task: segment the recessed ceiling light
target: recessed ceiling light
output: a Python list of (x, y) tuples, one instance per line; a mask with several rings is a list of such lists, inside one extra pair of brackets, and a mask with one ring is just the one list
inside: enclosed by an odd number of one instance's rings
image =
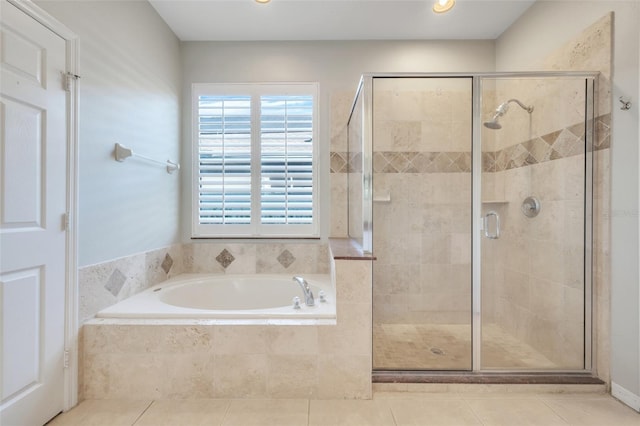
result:
[(443, 13), (447, 12), (453, 8), (455, 4), (455, 0), (437, 0), (434, 5), (432, 10), (436, 13)]
[(271, 1), (269, 0), (254, 0), (257, 2), (263, 4), (268, 3)]

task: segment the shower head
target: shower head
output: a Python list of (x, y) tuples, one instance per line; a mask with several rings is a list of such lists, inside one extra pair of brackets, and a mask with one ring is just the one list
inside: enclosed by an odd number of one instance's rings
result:
[(516, 99), (509, 99), (508, 101), (504, 102), (498, 106), (493, 117), (491, 121), (485, 122), (483, 123), (485, 127), (496, 130), (502, 128), (501, 124), (498, 121), (501, 117), (507, 113), (509, 108), (509, 103), (513, 102), (516, 103), (530, 114), (533, 112), (534, 108), (533, 106), (526, 106), (520, 101)]
[(490, 121), (486, 122), (484, 122), (484, 126), (488, 128), (493, 130), (497, 130), (502, 128), (501, 124), (498, 121), (498, 117), (493, 117), (495, 118)]

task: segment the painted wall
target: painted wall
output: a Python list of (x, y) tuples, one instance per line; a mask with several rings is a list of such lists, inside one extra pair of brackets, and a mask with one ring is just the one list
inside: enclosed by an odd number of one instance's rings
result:
[(639, 118), (637, 102), (630, 111), (620, 111), (618, 99), (622, 95), (634, 98), (639, 92), (639, 73), (640, 31), (637, 24), (640, 20), (640, 3), (633, 1), (538, 1), (496, 41), (496, 70), (524, 70), (539, 66), (538, 60), (548, 55), (564, 42), (610, 11), (614, 11), (614, 59), (611, 80), (612, 96), (611, 171), (611, 206), (605, 213), (611, 221), (611, 378), (613, 383), (633, 394), (630, 398), (640, 402), (640, 310), (638, 262), (639, 251), (638, 205), (639, 159), (638, 145), (639, 135)]
[(37, 4), (75, 32), (80, 40), (79, 63), (80, 84), (79, 147), (79, 265), (85, 266), (163, 247), (178, 241), (180, 172), (169, 175), (162, 166), (132, 158), (120, 164), (114, 160), (113, 152), (116, 141), (131, 148), (137, 153), (161, 160), (179, 161), (180, 98), (181, 94), (179, 41), (147, 2), (77, 1), (38, 1)]
[[(191, 103), (190, 96), (192, 83), (216, 82), (317, 81), (320, 85), (320, 194), (321, 234), (323, 238), (330, 236), (346, 237), (346, 173), (339, 176), (345, 179), (338, 182), (329, 181), (329, 152), (347, 152), (346, 127), (350, 106), (361, 74), (368, 72), (471, 72), (491, 71), (494, 67), (494, 43), (490, 41), (393, 41), (319, 42), (182, 42), (183, 96), (183, 141), (191, 141)], [(191, 166), (185, 162), (183, 170), (182, 233), (184, 243), (190, 240), (191, 205)], [(191, 143), (183, 143), (182, 158), (191, 158)], [(340, 200), (334, 199), (333, 194), (340, 194)], [(330, 223), (332, 218), (343, 223)]]

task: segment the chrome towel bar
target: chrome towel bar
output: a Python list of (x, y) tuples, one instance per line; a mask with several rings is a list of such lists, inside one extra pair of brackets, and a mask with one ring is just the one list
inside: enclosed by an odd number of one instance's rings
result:
[(123, 162), (127, 158), (131, 157), (135, 157), (143, 159), (151, 162), (165, 166), (167, 173), (171, 174), (175, 171), (180, 169), (180, 165), (169, 160), (164, 161), (158, 160), (142, 155), (135, 153), (130, 149), (118, 143), (115, 144), (114, 154), (115, 160), (119, 162)]

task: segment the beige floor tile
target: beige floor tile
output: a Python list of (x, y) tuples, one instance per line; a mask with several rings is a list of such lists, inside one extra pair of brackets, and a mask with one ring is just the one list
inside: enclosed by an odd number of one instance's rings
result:
[(565, 421), (546, 405), (543, 401), (535, 399), (493, 399), (483, 398), (481, 399), (468, 399), (467, 402), (473, 411), (480, 419), (485, 426), (544, 426), (567, 425)]
[(395, 420), (398, 426), (412, 425), (419, 426), (456, 426), (481, 425), (480, 421), (466, 404), (463, 400), (432, 399), (427, 397), (422, 399), (405, 399), (401, 400), (391, 399), (387, 401), (390, 406)]
[(85, 400), (71, 410), (58, 416), (48, 423), (48, 426), (65, 426), (69, 425), (96, 426), (100, 425), (109, 426), (131, 426), (152, 402), (148, 400)]
[(152, 405), (148, 408), (135, 424), (135, 426), (181, 426), (185, 425), (194, 426), (204, 425), (217, 426), (221, 425), (230, 404), (230, 400), (204, 399), (197, 399), (193, 400), (162, 400), (154, 401)]
[(385, 401), (363, 400), (310, 400), (309, 426), (393, 426), (395, 423), (389, 406)]
[(494, 400), (518, 399), (522, 400), (524, 399), (528, 400), (531, 399), (535, 400), (539, 399), (538, 394), (534, 393), (526, 393), (514, 392), (502, 391), (500, 392), (477, 392), (459, 393), (460, 397), (465, 400), (477, 400), (481, 399)]
[(309, 401), (305, 399), (260, 399), (248, 400), (232, 400), (227, 413), (223, 422), (223, 426), (298, 426), (302, 425), (306, 426), (308, 422), (308, 413)]
[(376, 392), (374, 395), (374, 399), (378, 399), (382, 400), (387, 399), (404, 399), (408, 400), (419, 399), (423, 399), (440, 400), (444, 399), (451, 400), (460, 400), (462, 394), (456, 393), (452, 393), (444, 391), (439, 392)]
[(574, 392), (573, 390), (570, 392), (539, 392), (535, 393), (536, 397), (543, 400), (568, 399), (577, 399), (581, 400), (590, 399), (588, 400), (599, 399), (611, 400), (613, 399), (611, 395), (605, 392), (595, 391), (591, 392), (583, 391)]
[(606, 398), (585, 398), (581, 399), (561, 398), (554, 398), (542, 399), (546, 404), (569, 424), (573, 425), (598, 426), (636, 426), (640, 425), (640, 414), (611, 397)]

